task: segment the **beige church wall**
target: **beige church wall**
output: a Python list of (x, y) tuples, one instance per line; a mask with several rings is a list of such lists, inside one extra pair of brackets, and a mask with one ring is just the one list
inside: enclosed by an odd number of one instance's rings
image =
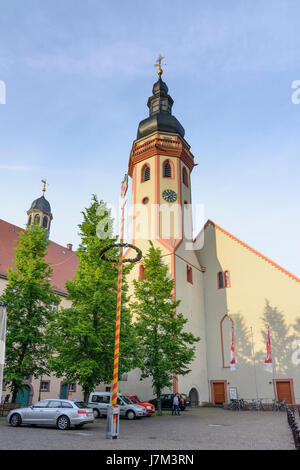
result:
[[(295, 342), (300, 339), (300, 284), (295, 280), (221, 231), (210, 225), (205, 230), (204, 247), (199, 253), (201, 263), (206, 267), (205, 278), (205, 296), (207, 331), (208, 380), (227, 380), (230, 387), (237, 387), (239, 396), (247, 399), (259, 397), (271, 402), (275, 396), (273, 379), (293, 379), (294, 390), (296, 401), (300, 404), (300, 365), (297, 360)], [(229, 368), (223, 368), (222, 357), (220, 323), (226, 312), (234, 322), (234, 330), (237, 370), (231, 373)], [(270, 329), (272, 353), (275, 361), (275, 369), (273, 374), (265, 371), (263, 366), (266, 354), (267, 323)], [(229, 270), (231, 287), (218, 290), (217, 272)], [(227, 361), (230, 355), (230, 323), (224, 324), (224, 354)], [(225, 366), (230, 366), (226, 361)]]
[[(181, 301), (177, 309), (178, 312), (183, 314), (188, 321), (185, 326), (185, 330), (193, 333), (196, 337), (200, 337), (200, 341), (195, 344), (195, 358), (189, 366), (191, 370), (187, 375), (178, 377), (178, 391), (188, 395), (192, 388), (196, 389), (198, 393), (198, 400), (200, 403), (208, 400), (207, 362), (206, 357), (206, 329), (203, 290), (203, 274), (199, 269), (193, 268), (193, 285), (187, 281), (186, 267), (187, 265), (186, 260), (176, 256), (175, 266), (176, 280), (176, 299)], [(194, 258), (193, 263), (196, 267), (196, 261)], [(188, 254), (192, 257), (191, 253)]]

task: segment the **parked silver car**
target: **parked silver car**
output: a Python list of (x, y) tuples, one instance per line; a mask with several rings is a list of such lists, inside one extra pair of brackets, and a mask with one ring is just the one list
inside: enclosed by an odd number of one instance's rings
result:
[[(120, 417), (125, 417), (130, 420), (147, 416), (145, 407), (136, 404), (134, 401), (122, 394), (118, 394), (117, 400), (117, 404), (120, 409)], [(99, 418), (101, 416), (107, 416), (107, 411), (108, 407), (111, 403), (111, 392), (96, 392), (91, 393), (89, 397), (88, 403), (89, 407), (93, 409), (94, 414), (95, 418)]]
[(68, 429), (72, 426), (79, 428), (85, 424), (94, 422), (94, 417), (93, 412), (84, 402), (80, 401), (53, 399), (41, 400), (35, 404), (28, 407), (11, 410), (6, 419), (11, 426), (19, 426), (23, 424), (55, 426), (60, 430), (64, 430)]

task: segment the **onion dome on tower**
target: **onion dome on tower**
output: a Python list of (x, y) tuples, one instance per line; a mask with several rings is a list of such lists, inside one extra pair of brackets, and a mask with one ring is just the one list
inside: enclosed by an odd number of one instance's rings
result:
[(46, 231), (47, 238), (49, 238), (50, 228), (51, 222), (53, 218), (51, 211), (51, 207), (49, 202), (45, 198), (44, 194), (46, 190), (46, 180), (42, 180), (43, 184), (43, 195), (39, 198), (33, 201), (30, 208), (27, 212), (28, 218), (27, 225), (30, 226), (37, 223), (39, 228), (44, 228)]
[(165, 82), (161, 78), (162, 73), (161, 64), (162, 56), (160, 56), (158, 60), (158, 64), (155, 65), (159, 67), (157, 72), (159, 76), (158, 81), (153, 86), (152, 95), (148, 100), (147, 105), (149, 108), (149, 117), (141, 121), (138, 126), (137, 139), (142, 138), (155, 132), (167, 132), (176, 133), (183, 137), (184, 137), (185, 131), (183, 127), (177, 119), (172, 114), (172, 108), (174, 101), (168, 93), (168, 88)]

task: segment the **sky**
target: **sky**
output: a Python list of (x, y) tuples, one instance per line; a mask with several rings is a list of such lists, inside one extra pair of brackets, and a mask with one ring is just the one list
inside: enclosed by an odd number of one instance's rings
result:
[(65, 246), (68, 242), (78, 247), (78, 225), (82, 219), (81, 211), (89, 206), (92, 194), (113, 205), (118, 206), (121, 182), (128, 167), (129, 155), (140, 121), (148, 116), (147, 101), (157, 77), (154, 64), (160, 52), (165, 57), (163, 78), (174, 101), (173, 113), (185, 128), (185, 136), (197, 163), (192, 174), (192, 201), (204, 207), (204, 220), (210, 219), (289, 271), (300, 277), (299, 160), (300, 136), (299, 130), (300, 106), (293, 98), (293, 83), (300, 78), (299, 22), (300, 2), (295, 0), (155, 0), (148, 2), (142, 0), (0, 0), (0, 84), (6, 84), (5, 104), (0, 103), (0, 218), (24, 228), (30, 203), (42, 194), (41, 179), (46, 178), (48, 183), (46, 197), (51, 205), (53, 216), (50, 239)]

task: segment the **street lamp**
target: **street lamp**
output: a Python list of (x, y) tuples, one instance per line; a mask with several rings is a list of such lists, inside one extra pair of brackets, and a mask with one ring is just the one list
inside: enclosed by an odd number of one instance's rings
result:
[(0, 404), (2, 400), (3, 378), (5, 359), (5, 351), (6, 329), (6, 320), (7, 316), (6, 311), (6, 304), (0, 302)]

